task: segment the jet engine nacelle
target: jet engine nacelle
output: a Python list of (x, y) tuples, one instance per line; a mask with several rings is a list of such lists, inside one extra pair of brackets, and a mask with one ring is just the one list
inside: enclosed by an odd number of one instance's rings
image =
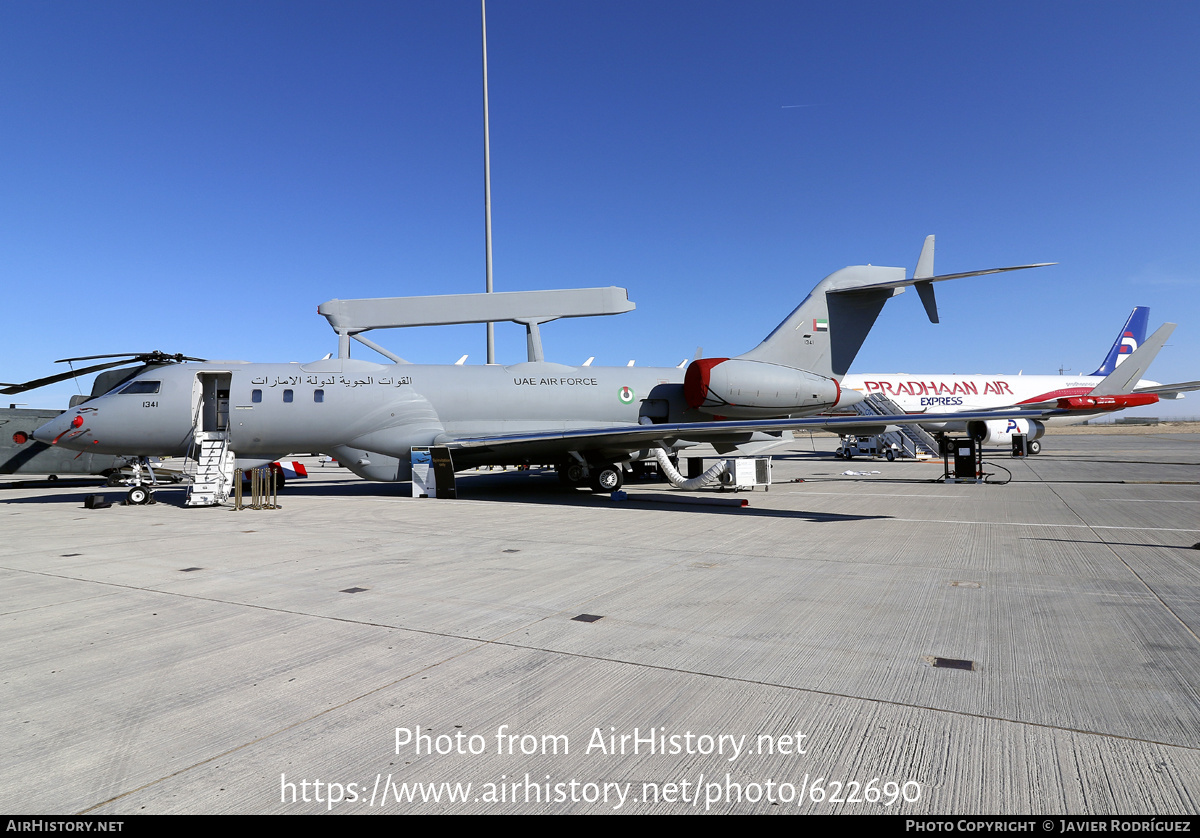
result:
[(969, 426), (969, 433), (984, 445), (1010, 445), (1014, 435), (1021, 434), (1027, 435), (1028, 441), (1035, 441), (1045, 434), (1045, 426), (1042, 422), (1026, 419), (1006, 419), (1004, 420), (990, 420), (978, 422), (971, 422)]
[(338, 446), (331, 449), (332, 454), (338, 462), (360, 478), (373, 481), (392, 482), (411, 480), (411, 461), (374, 452), (351, 446)]
[(685, 373), (684, 394), (689, 406), (711, 415), (734, 418), (759, 418), (784, 416), (800, 413), (813, 413), (833, 407), (843, 397), (838, 381), (808, 371), (772, 363), (740, 359), (713, 358), (693, 360)]

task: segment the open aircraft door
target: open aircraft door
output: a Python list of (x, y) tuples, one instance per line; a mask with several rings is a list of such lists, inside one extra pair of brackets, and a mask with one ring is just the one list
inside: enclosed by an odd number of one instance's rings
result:
[(206, 432), (228, 431), (230, 426), (229, 417), (229, 395), (232, 376), (230, 372), (206, 372), (197, 372), (193, 393), (193, 415), (196, 420), (196, 430)]

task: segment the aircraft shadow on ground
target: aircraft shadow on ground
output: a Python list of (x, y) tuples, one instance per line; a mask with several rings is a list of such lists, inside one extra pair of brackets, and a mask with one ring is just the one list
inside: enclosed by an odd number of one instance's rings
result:
[(1103, 541), (1091, 539), (1068, 539), (1046, 538), (1024, 538), (1020, 540), (1086, 544), (1100, 544), (1113, 546), (1157, 547), (1171, 549), (1184, 549), (1191, 550), (1200, 549), (1200, 543), (1192, 544), (1181, 544), (1177, 545), (1169, 544), (1134, 542)]
[[(614, 501), (607, 495), (561, 486), (552, 474), (511, 471), (472, 476), (457, 483), (458, 500), (580, 507), (639, 508), (695, 513), (733, 515), (785, 519), (799, 519), (817, 523), (833, 523), (890, 518), (885, 515), (850, 515), (764, 508), (754, 505), (756, 495), (765, 500), (765, 493), (673, 492), (666, 484), (640, 483), (630, 485), (626, 501)], [(411, 499), (411, 483), (385, 483), (357, 480), (319, 480), (291, 480), (278, 495), (279, 506), (286, 509), (289, 498), (303, 497)], [(86, 494), (101, 494), (115, 506), (125, 499), (127, 488), (87, 484), (80, 480), (79, 492), (55, 492), (16, 498), (0, 498), (0, 503), (46, 503), (82, 508)], [(172, 485), (155, 490), (156, 503), (183, 508), (187, 487)], [(247, 489), (242, 502), (248, 506), (252, 500)], [(663, 491), (646, 491), (661, 486)], [(750, 505), (740, 506), (742, 500), (748, 501)], [(53, 484), (56, 489), (65, 488), (60, 484)]]
[(1031, 467), (1039, 462), (1068, 462), (1072, 465), (1089, 463), (1093, 464), (1118, 466), (1139, 465), (1157, 465), (1195, 467), (1198, 463), (1194, 460), (1188, 461), (1155, 461), (1139, 458), (1135, 456), (1102, 458), (1091, 456), (1075, 456), (1067, 454), (1060, 454), (1050, 459), (1043, 454), (1038, 458), (1046, 458), (1030, 462)]
[[(121, 505), (125, 499), (128, 491), (126, 487), (108, 487), (102, 483), (92, 485), (82, 484), (78, 486), (78, 491), (69, 493), (58, 491), (64, 488), (77, 488), (69, 483), (65, 487), (62, 482), (50, 484), (56, 491), (50, 494), (34, 495), (23, 497), (6, 497), (0, 492), (0, 504), (56, 504), (69, 506), (74, 505), (83, 510), (85, 497), (92, 494), (103, 495), (105, 500), (115, 506)], [(158, 503), (182, 507), (186, 496), (186, 488), (178, 486), (170, 486), (156, 490), (155, 496)]]
[(116, 505), (125, 499), (127, 489), (113, 490), (101, 484), (90, 485), (80, 484), (77, 492), (61, 492), (62, 488), (77, 488), (69, 483), (65, 486), (59, 482), (36, 488), (47, 488), (52, 487), (55, 491), (45, 494), (16, 497), (8, 497), (0, 491), (0, 505), (9, 504), (55, 504), (83, 508), (84, 498), (91, 494), (104, 494), (106, 500)]
[[(693, 513), (720, 514), (790, 519), (802, 519), (820, 523), (879, 519), (890, 517), (875, 515), (849, 515), (763, 508), (754, 505), (756, 496), (765, 499), (765, 493), (675, 492), (665, 483), (630, 483), (625, 486), (627, 499), (615, 502), (607, 495), (562, 486), (553, 475), (510, 472), (489, 475), (485, 477), (458, 481), (457, 486), (459, 500), (569, 506), (578, 507), (642, 508)], [(751, 505), (740, 506), (743, 499)]]
[(104, 478), (87, 476), (75, 478), (61, 478), (57, 481), (39, 480), (31, 480), (0, 482), (0, 493), (6, 490), (13, 490), (34, 488), (47, 489), (80, 488), (93, 488), (104, 485)]

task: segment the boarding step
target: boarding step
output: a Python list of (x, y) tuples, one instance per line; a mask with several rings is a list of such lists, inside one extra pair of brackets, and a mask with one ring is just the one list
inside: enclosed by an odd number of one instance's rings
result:
[(197, 431), (194, 435), (194, 444), (197, 452), (196, 467), (186, 502), (186, 506), (214, 506), (225, 502), (232, 492), (236, 457), (230, 447), (228, 431)]
[[(901, 456), (912, 458), (926, 458), (938, 456), (938, 446), (936, 440), (919, 425), (912, 424), (898, 426), (898, 430), (880, 434), (880, 446), (881, 450), (894, 444), (900, 449)], [(877, 392), (868, 395), (853, 407), (857, 414), (865, 416), (904, 414), (903, 408), (883, 394)]]

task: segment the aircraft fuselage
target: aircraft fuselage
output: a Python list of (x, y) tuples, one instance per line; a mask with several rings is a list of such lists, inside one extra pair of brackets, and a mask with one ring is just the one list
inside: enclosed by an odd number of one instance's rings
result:
[[(1088, 394), (1103, 380), (1104, 376), (994, 375), (849, 374), (842, 381), (843, 388), (860, 392), (865, 396), (880, 393), (897, 404), (906, 413), (949, 413), (993, 409), (1039, 403)], [(1083, 413), (1044, 420), (1046, 425), (1064, 425), (1077, 424), (1094, 418), (1094, 414)], [(1156, 382), (1140, 379), (1138, 387), (1158, 386)], [(953, 423), (944, 423), (935, 429), (954, 430)]]
[[(210, 363), (173, 365), (149, 369), (114, 392), (82, 404), (39, 428), (36, 439), (74, 449), (96, 453), (185, 456), (197, 426), (228, 431), (231, 447), (241, 459), (270, 459), (297, 452), (340, 452), (343, 462), (365, 460), (364, 475), (378, 479), (406, 479), (370, 472), (372, 452), (408, 463), (410, 448), (468, 437), (687, 420), (681, 369), (640, 367), (575, 367), (543, 362), (499, 366), (379, 364), (353, 359), (334, 359), (306, 364)], [(464, 465), (489, 462), (488, 452), (477, 452)]]

